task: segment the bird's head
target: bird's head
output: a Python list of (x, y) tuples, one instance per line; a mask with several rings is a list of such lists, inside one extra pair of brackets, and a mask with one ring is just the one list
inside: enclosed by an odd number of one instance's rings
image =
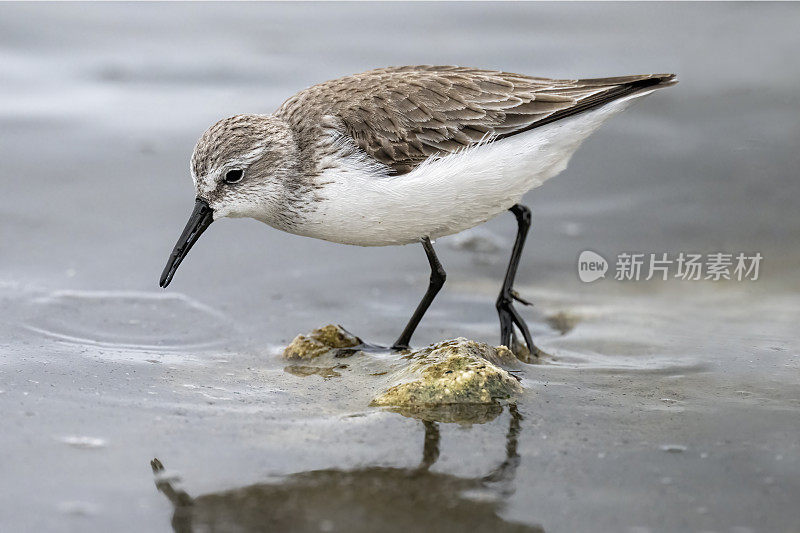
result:
[(185, 228), (174, 248), (160, 279), (160, 286), (165, 287), (169, 284), (180, 263), (200, 236), (213, 221), (225, 217), (251, 217), (267, 222), (276, 217), (282, 203), (288, 180), (298, 172), (299, 159), (291, 128), (282, 119), (269, 115), (237, 115), (218, 122), (205, 131), (196, 144), (191, 160), (190, 168), (196, 191), (195, 207)]

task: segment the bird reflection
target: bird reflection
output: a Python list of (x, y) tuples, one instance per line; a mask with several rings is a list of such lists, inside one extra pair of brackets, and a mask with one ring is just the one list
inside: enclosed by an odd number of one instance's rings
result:
[(150, 462), (157, 477), (156, 486), (173, 504), (172, 526), (175, 532), (222, 531), (374, 532), (463, 531), (467, 529), (498, 532), (542, 532), (541, 527), (507, 522), (499, 515), (504, 497), (511, 493), (511, 484), (520, 460), (517, 451), (521, 417), (515, 405), (511, 405), (505, 459), (486, 476), (474, 478), (466, 478), (430, 471), (439, 457), (440, 435), (438, 422), (424, 421), (425, 435), (421, 463), (415, 468), (374, 467), (352, 470), (327, 469), (292, 474), (275, 484), (259, 484), (193, 497), (174, 486), (171, 480), (157, 478), (165, 468), (157, 458)]

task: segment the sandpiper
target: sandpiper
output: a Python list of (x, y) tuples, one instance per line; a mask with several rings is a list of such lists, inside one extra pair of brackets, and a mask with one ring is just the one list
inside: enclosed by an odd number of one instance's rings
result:
[(608, 118), (626, 107), (633, 99), (676, 83), (674, 74), (654, 74), (592, 79), (556, 80), (498, 71), (450, 66), (403, 66), (378, 69), (314, 85), (292, 96), (272, 114), (245, 114), (223, 119), (204, 132), (195, 146), (190, 167), (196, 191), (195, 207), (161, 275), (160, 286), (166, 288), (186, 254), (213, 220), (225, 217), (251, 217), (286, 232), (350, 245), (377, 246), (422, 243), (431, 269), (428, 289), (393, 348), (407, 349), (415, 329), (445, 281), (445, 272), (435, 253), (432, 240), (469, 229), (507, 210), (517, 218), (517, 234), (496, 306), (500, 319), (502, 344), (510, 347), (518, 329), (532, 355), (540, 354), (513, 301), (525, 303), (512, 288), (531, 219), (531, 209), (519, 203), (524, 194), (565, 169), (570, 158), (581, 142)]

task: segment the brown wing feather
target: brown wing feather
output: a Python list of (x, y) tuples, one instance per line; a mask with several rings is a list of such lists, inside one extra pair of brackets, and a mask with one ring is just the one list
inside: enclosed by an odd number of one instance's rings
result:
[(487, 133), (496, 139), (516, 134), (584, 111), (649, 87), (675, 84), (672, 73), (578, 80), (553, 80), (510, 73), (449, 66), (404, 66), (378, 69), (326, 82), (301, 91), (284, 103), (277, 112), (290, 122), (302, 138), (311, 135), (311, 131), (327, 114), (340, 121), (342, 132), (351, 136), (359, 147), (398, 174), (409, 172), (430, 156), (450, 153), (479, 142)]

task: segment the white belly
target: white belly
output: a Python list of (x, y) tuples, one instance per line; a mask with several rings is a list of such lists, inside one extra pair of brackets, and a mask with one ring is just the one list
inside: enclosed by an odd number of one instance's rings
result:
[(460, 232), (482, 223), (518, 203), (524, 194), (565, 169), (570, 158), (582, 141), (605, 120), (628, 105), (631, 96), (591, 111), (494, 142), (477, 146), (455, 154), (428, 160), (408, 174), (389, 177), (384, 167), (366, 161), (364, 157), (352, 158), (346, 165), (327, 170), (321, 175), (319, 181), (326, 184), (320, 191), (321, 200), (303, 222), (291, 231), (298, 234), (340, 243), (364, 246), (379, 246), (409, 244), (427, 236), (432, 239)]

